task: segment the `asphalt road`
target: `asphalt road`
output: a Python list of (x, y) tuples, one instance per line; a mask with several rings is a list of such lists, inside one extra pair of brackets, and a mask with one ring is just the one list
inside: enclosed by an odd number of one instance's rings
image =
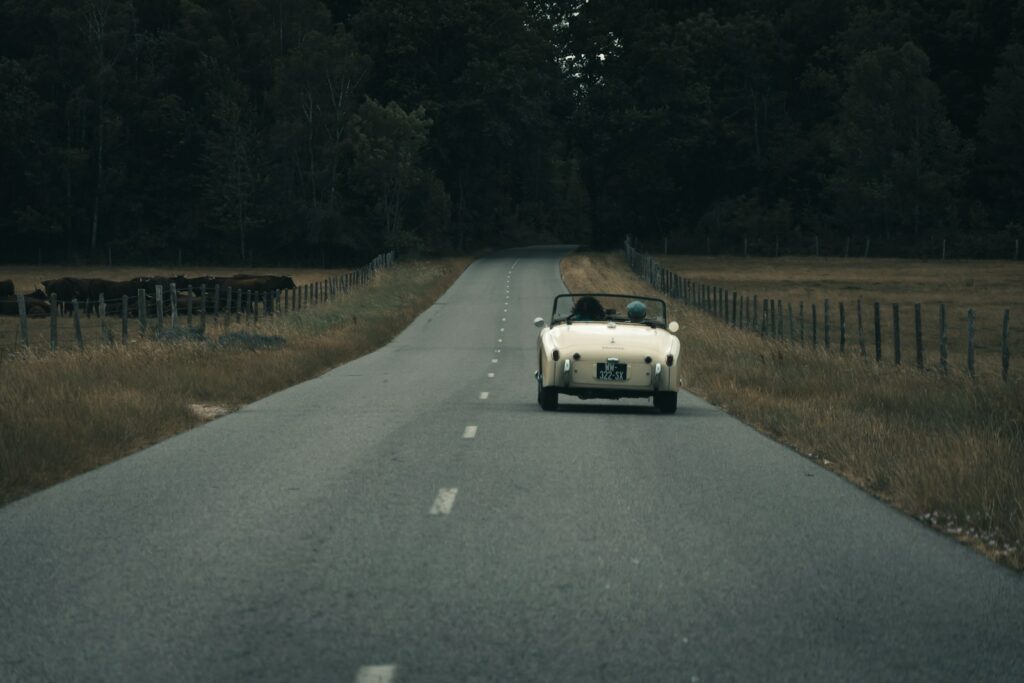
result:
[(543, 413), (535, 403), (535, 316), (549, 314), (552, 296), (564, 291), (557, 265), (564, 248), (507, 251), (474, 263), (447, 294), (386, 348), (115, 463), (0, 509), (0, 680), (219, 680), (457, 681), (1024, 680), (1024, 579), (906, 517), (691, 395), (681, 394), (678, 414), (663, 417), (646, 402), (585, 402), (564, 397), (559, 412)]

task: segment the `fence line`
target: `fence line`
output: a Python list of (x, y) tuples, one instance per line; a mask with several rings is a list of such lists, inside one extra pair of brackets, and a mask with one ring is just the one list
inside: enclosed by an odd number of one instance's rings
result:
[[(625, 245), (625, 256), (631, 270), (662, 293), (728, 325), (755, 333), (763, 338), (787, 342), (783, 322), (783, 303), (788, 312), (789, 330), (788, 344), (805, 346), (805, 322), (804, 301), (799, 302), (797, 317), (798, 334), (794, 332), (792, 302), (749, 295), (699, 282), (665, 269), (655, 257), (635, 249), (628, 238)], [(817, 303), (811, 303), (809, 340), (811, 347), (831, 353), (836, 349), (831, 339), (831, 304), (826, 298), (823, 310), (823, 345), (819, 345)], [(966, 320), (966, 371), (971, 378), (976, 377), (976, 311), (970, 307)], [(1004, 308), (1001, 320), (1000, 375), (1004, 381), (1010, 380), (1010, 310)], [(949, 372), (946, 305), (938, 304), (938, 334), (939, 360), (937, 369), (944, 374)], [(914, 303), (914, 368), (926, 371), (921, 304)], [(902, 363), (901, 314), (899, 304), (892, 303), (892, 364), (899, 367)], [(877, 363), (884, 363), (880, 302), (874, 301), (873, 306), (874, 357)], [(867, 356), (861, 299), (857, 299), (857, 340), (860, 356)], [(839, 353), (845, 353), (847, 337), (845, 302), (839, 302)], [(727, 304), (732, 299), (732, 314)]]
[[(169, 315), (170, 334), (182, 329), (186, 334), (205, 333), (208, 313), (212, 313), (214, 320), (229, 328), (234, 313), (236, 323), (258, 324), (261, 316), (267, 318), (300, 311), (306, 308), (331, 301), (354, 289), (368, 285), (379, 271), (394, 267), (396, 256), (394, 251), (381, 254), (354, 271), (297, 286), (293, 289), (277, 289), (270, 291), (245, 290), (228, 286), (223, 291), (217, 283), (211, 293), (203, 283), (196, 294), (191, 284), (186, 291), (178, 292), (175, 283), (170, 283), (166, 291), (161, 283), (154, 286), (152, 294), (140, 287), (135, 296), (124, 295), (109, 302), (100, 294), (97, 301), (84, 301), (87, 316), (96, 307), (103, 341), (114, 344), (114, 335), (108, 327), (108, 314), (113, 311), (120, 314), (121, 324), (120, 342), (127, 345), (130, 314), (134, 311), (141, 337), (152, 331), (156, 335), (166, 334), (163, 329), (165, 312)], [(75, 345), (81, 350), (85, 344), (80, 313), (82, 303), (75, 299), (65, 303), (52, 293), (49, 298), (49, 350), (55, 350), (59, 347), (58, 332), (58, 313), (62, 308), (71, 307)], [(18, 346), (28, 348), (30, 344), (27, 301), (24, 294), (16, 295), (18, 311), (16, 338)], [(179, 297), (184, 297), (187, 315), (184, 326), (179, 309)], [(198, 303), (199, 327), (194, 327), (194, 307)]]

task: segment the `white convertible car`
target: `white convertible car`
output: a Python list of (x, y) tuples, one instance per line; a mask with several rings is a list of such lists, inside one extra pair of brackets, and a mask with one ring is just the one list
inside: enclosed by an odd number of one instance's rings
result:
[(679, 380), (678, 358), (680, 343), (675, 334), (679, 328), (676, 322), (667, 323), (665, 301), (641, 296), (592, 293), (559, 295), (555, 297), (550, 324), (538, 316), (533, 323), (541, 329), (538, 340), (538, 402), (544, 410), (557, 410), (559, 393), (587, 399), (653, 398), (654, 405), (663, 413), (671, 414), (676, 411)]

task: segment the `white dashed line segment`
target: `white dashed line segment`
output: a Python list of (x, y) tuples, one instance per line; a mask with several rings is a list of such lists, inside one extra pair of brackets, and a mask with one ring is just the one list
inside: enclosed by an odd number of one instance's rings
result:
[(495, 377), (495, 373), (492, 372), (487, 374), (488, 378), (493, 378)]
[(480, 398), (481, 400), (485, 400), (489, 398), (489, 392), (481, 392), (480, 394)]
[(441, 488), (438, 492), (436, 497), (429, 511), (429, 515), (438, 516), (448, 515), (451, 512), (458, 490), (457, 488)]
[(472, 439), (476, 437), (477, 431), (477, 426), (471, 425), (465, 428), (463, 435), (463, 439)]
[(391, 683), (394, 679), (395, 672), (397, 667), (393, 665), (375, 665), (360, 667), (356, 674), (355, 683)]

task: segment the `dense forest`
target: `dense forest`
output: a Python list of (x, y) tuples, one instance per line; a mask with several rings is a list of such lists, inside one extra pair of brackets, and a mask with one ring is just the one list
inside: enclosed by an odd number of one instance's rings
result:
[(384, 249), (427, 254), (554, 239), (612, 247), (630, 233), (652, 248), (719, 251), (806, 253), (816, 241), (825, 253), (932, 255), (943, 238), (961, 255), (1012, 256), (1014, 240), (1024, 238), (1024, 0), (634, 0), (0, 0), (0, 261), (169, 261), (249, 263), (352, 262)]

